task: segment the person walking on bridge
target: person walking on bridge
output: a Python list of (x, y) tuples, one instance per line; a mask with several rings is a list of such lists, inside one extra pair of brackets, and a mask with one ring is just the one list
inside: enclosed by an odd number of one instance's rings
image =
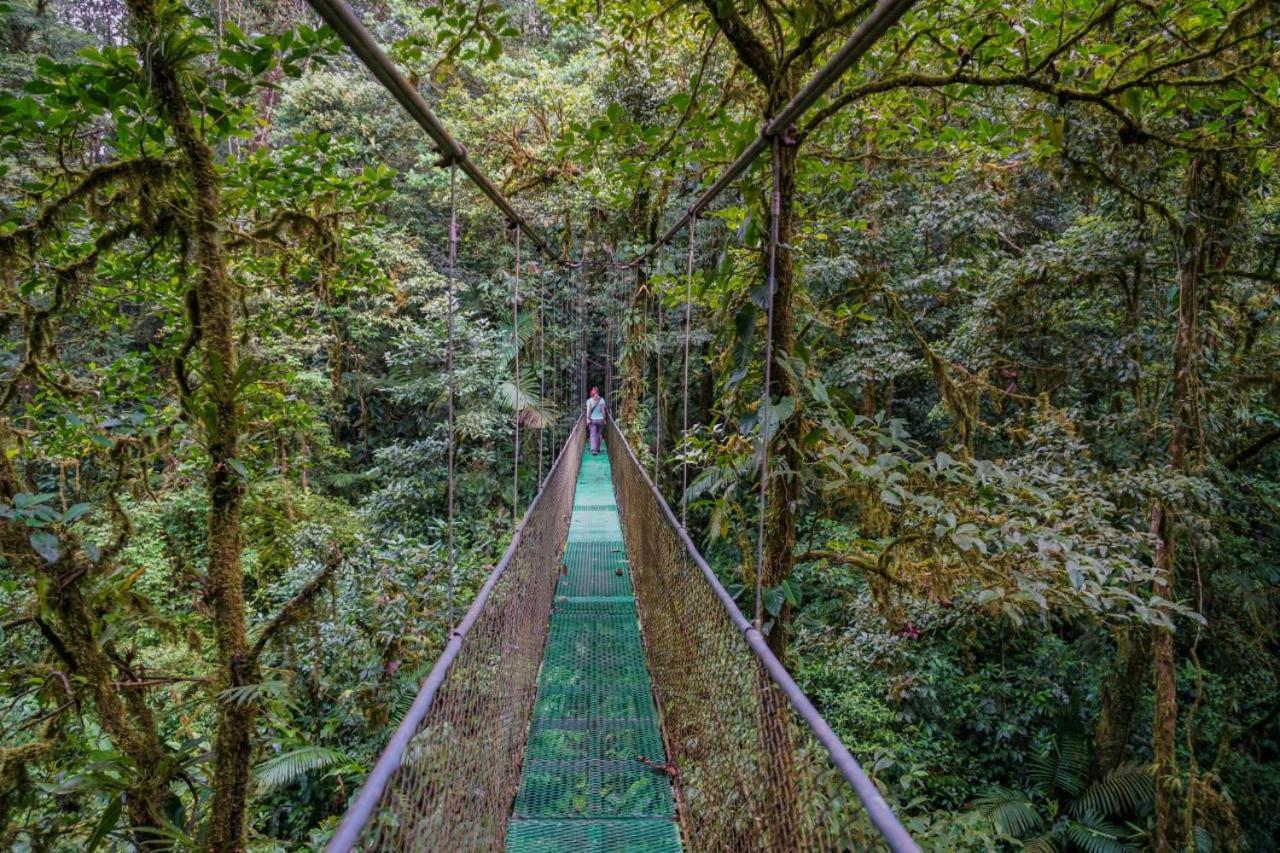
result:
[(590, 395), (586, 403), (586, 414), (590, 435), (590, 445), (592, 455), (598, 455), (602, 432), (604, 426), (607, 407), (606, 401), (600, 395), (597, 387), (591, 387)]

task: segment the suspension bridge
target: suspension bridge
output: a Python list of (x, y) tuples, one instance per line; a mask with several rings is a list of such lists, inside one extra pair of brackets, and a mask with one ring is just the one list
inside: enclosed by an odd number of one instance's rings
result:
[[(656, 429), (651, 479), (622, 430), (611, 419), (602, 455), (585, 454), (585, 422), (580, 416), (515, 529), (509, 546), (482, 586), (336, 830), (326, 850), (518, 851), (845, 850), (920, 850), (877, 788), (770, 649), (762, 632), (760, 572), (756, 572), (755, 619), (746, 618), (688, 535), (685, 497), (678, 518), (656, 485), (662, 438)], [(452, 602), (454, 555), (454, 345), (457, 175), (461, 171), (508, 218), (514, 233), (513, 345), (515, 386), (513, 507), (520, 508), (519, 315), (522, 234), (558, 265), (582, 266), (561, 256), (492, 184), (342, 0), (307, 0), (431, 138), (450, 172), (447, 301), (448, 554)], [(636, 267), (688, 227), (690, 282), (697, 216), (769, 149), (773, 156), (774, 207), (768, 248), (767, 321), (771, 332), (777, 246), (778, 153), (794, 123), (912, 6), (912, 0), (880, 0), (828, 62), (658, 239), (623, 267)], [(688, 434), (690, 289), (687, 285), (684, 316), (683, 431)], [(760, 539), (763, 543), (769, 442), (764, 427), (759, 435)], [(760, 424), (770, 424), (771, 333), (766, 338)], [(580, 381), (585, 386), (586, 354), (583, 350)], [(680, 481), (688, 489), (688, 458)]]

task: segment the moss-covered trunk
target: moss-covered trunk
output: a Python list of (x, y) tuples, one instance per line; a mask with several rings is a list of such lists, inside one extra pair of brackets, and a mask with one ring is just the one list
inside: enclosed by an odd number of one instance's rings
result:
[(1116, 647), (1109, 675), (1103, 689), (1100, 712), (1094, 733), (1096, 748), (1096, 775), (1100, 778), (1120, 766), (1123, 761), (1139, 706), (1145, 693), (1144, 688), (1150, 664), (1150, 643), (1146, 632), (1138, 627), (1120, 630), (1116, 637)]
[[(199, 345), (204, 383), (198, 394), (208, 455), (206, 478), (209, 506), (207, 525), (208, 573), (218, 659), (217, 692), (255, 682), (249, 652), (243, 584), (240, 519), (243, 489), (232, 466), (236, 463), (241, 416), (236, 384), (237, 352), (234, 328), (235, 291), (227, 273), (220, 229), (220, 184), (212, 151), (195, 128), (179, 68), (165, 50), (169, 34), (161, 32), (155, 0), (127, 0), (138, 48), (160, 111), (172, 131), (184, 161), (191, 190), (190, 226), (196, 260), (191, 333)], [(219, 723), (215, 740), (212, 772), (213, 798), (208, 829), (208, 846), (217, 851), (241, 850), (245, 845), (245, 815), (250, 781), (251, 739), (257, 708), (253, 702), (219, 702)]]

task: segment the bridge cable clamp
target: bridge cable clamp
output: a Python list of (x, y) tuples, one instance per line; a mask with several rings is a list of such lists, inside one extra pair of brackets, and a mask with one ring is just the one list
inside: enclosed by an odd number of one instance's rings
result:
[(438, 167), (443, 168), (458, 164), (467, 160), (468, 154), (466, 147), (462, 143), (454, 141), (459, 151), (457, 153), (446, 151), (437, 146), (436, 152), (439, 158), (435, 164)]

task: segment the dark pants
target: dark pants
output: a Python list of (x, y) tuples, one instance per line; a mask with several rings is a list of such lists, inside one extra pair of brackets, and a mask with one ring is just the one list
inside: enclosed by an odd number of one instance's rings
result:
[(598, 452), (601, 440), (604, 423), (601, 421), (589, 421), (590, 443), (591, 451), (593, 454)]

